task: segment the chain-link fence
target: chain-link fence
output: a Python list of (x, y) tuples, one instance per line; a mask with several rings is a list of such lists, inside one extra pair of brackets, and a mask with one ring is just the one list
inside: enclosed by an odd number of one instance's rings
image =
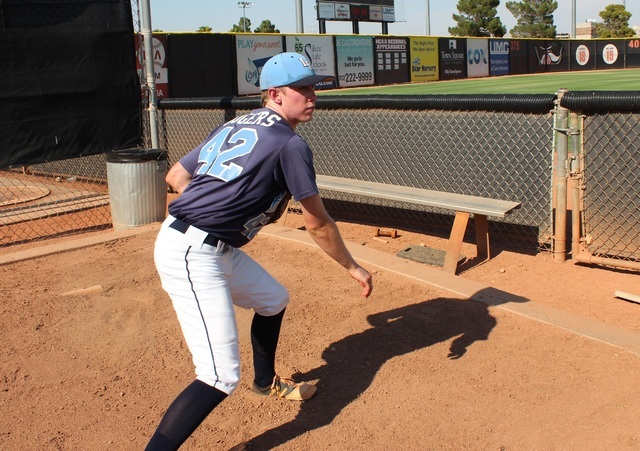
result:
[[(317, 172), (322, 174), (517, 201), (522, 202), (522, 207), (504, 220), (491, 221), (490, 226), (495, 242), (521, 248), (547, 247), (551, 236), (549, 175), (551, 162), (552, 118), (553, 96), (522, 96), (506, 99), (502, 96), (499, 108), (493, 96), (474, 97), (470, 103), (468, 97), (433, 96), (416, 103), (416, 98), (368, 98), (365, 103), (349, 97), (321, 97), (313, 121), (299, 126), (298, 130), (313, 149)], [(453, 221), (452, 212), (379, 199), (365, 198), (334, 192), (323, 192), (327, 207), (335, 218), (447, 236)], [(189, 105), (183, 100), (164, 99), (160, 103), (162, 114), (162, 143), (169, 151), (169, 158), (173, 163), (198, 144), (214, 126), (234, 115), (239, 115), (258, 105), (258, 101), (245, 99), (216, 109), (214, 103), (203, 101)], [(469, 228), (470, 239), (474, 231)]]
[[(313, 121), (300, 125), (298, 130), (313, 149), (317, 171), (322, 174), (496, 198), (521, 202), (523, 206), (505, 219), (489, 221), (494, 243), (510, 248), (550, 249), (557, 238), (553, 174), (558, 129), (553, 114), (557, 109), (556, 96), (515, 96), (511, 98), (448, 96), (369, 98), (361, 100), (339, 96), (321, 96)], [(593, 107), (593, 93), (584, 94), (591, 99), (590, 108), (574, 103), (579, 94), (567, 93), (563, 99), (578, 119), (566, 136), (574, 140), (566, 162), (569, 204), (569, 217), (578, 220), (566, 233), (572, 244), (572, 258), (578, 258), (577, 252), (588, 252), (591, 263), (601, 263), (593, 257), (629, 262), (635, 266), (640, 260), (639, 224), (640, 198), (640, 130), (637, 99), (615, 100), (615, 107)], [(46, 225), (27, 210), (37, 207), (38, 199), (20, 205), (0, 204), (0, 246), (66, 231), (65, 226), (74, 222), (71, 211), (61, 211), (59, 203), (75, 202), (84, 208), (83, 220), (75, 224), (77, 230), (109, 226), (111, 219), (106, 199), (106, 164), (103, 155), (29, 167), (22, 171), (0, 172), (0, 187), (11, 192), (11, 183), (28, 185), (34, 196), (47, 190), (54, 194), (65, 188), (66, 193), (55, 202), (45, 196), (42, 203), (50, 205)], [(232, 99), (165, 99), (159, 102), (161, 147), (167, 149), (170, 165), (202, 141), (212, 128), (259, 105), (258, 98)], [(361, 198), (335, 192), (324, 192), (328, 208), (337, 219), (381, 226), (391, 226), (445, 237), (449, 233), (453, 219), (452, 212), (370, 198)], [(92, 204), (99, 201), (106, 202), (100, 206)]]
[(106, 180), (106, 163), (103, 155), (92, 156), (30, 166), (19, 169), (0, 171), (0, 246), (20, 243), (63, 235), (106, 228), (111, 226), (108, 190)]
[(640, 140), (640, 91), (624, 92), (567, 92), (562, 96), (558, 110), (570, 111), (566, 127), (567, 134), (559, 133), (558, 150), (563, 146), (563, 136), (566, 136), (567, 197), (571, 206), (571, 225), (566, 232), (555, 226), (555, 235), (566, 236), (571, 240), (571, 255), (575, 261), (632, 269), (640, 269)]
[(640, 247), (640, 152), (637, 146), (640, 141), (640, 114), (614, 113), (601, 114), (597, 113), (586, 117), (584, 135), (584, 213), (583, 220), (585, 248), (592, 254), (602, 257), (615, 256), (622, 259), (637, 259)]

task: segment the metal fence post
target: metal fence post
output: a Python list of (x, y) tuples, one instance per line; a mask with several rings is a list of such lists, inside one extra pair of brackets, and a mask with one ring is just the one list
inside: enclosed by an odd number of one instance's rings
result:
[(149, 120), (149, 127), (150, 131), (152, 148), (156, 149), (159, 147), (157, 109), (156, 87), (155, 76), (153, 46), (153, 42), (150, 5), (150, 0), (141, 0), (142, 20), (142, 33), (144, 40), (144, 59), (149, 100), (148, 104)]
[(582, 142), (583, 131), (582, 122), (582, 116), (572, 111), (569, 115), (569, 181), (571, 189), (571, 195), (572, 201), (571, 205), (572, 215), (572, 232), (571, 255), (574, 260), (581, 251), (582, 227), (582, 197), (581, 193), (583, 177)]
[(561, 106), (561, 101), (563, 96), (568, 90), (562, 89), (557, 92), (557, 97), (554, 113), (555, 117), (554, 134), (554, 140), (556, 152), (553, 167), (553, 190), (552, 194), (555, 205), (555, 210), (553, 238), (553, 258), (554, 262), (561, 263), (566, 261), (567, 221), (567, 174), (568, 152), (568, 116), (569, 110)]

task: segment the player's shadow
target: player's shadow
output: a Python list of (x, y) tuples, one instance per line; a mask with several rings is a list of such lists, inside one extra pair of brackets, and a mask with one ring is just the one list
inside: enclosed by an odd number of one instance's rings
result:
[(487, 339), (496, 322), (488, 311), (489, 305), (496, 305), (505, 302), (524, 302), (528, 300), (491, 288), (477, 293), (473, 296), (482, 301), (439, 298), (371, 315), (367, 318), (372, 327), (357, 334), (346, 337), (329, 345), (322, 354), (325, 364), (306, 373), (294, 375), (297, 380), (318, 380), (318, 393), (314, 398), (301, 404), (301, 408), (295, 419), (290, 422), (266, 431), (250, 441), (249, 450), (268, 450), (283, 444), (307, 432), (330, 424), (341, 411), (368, 389), (377, 372), (390, 359), (442, 342), (452, 340), (447, 354), (441, 358), (457, 359), (463, 357), (474, 342)]

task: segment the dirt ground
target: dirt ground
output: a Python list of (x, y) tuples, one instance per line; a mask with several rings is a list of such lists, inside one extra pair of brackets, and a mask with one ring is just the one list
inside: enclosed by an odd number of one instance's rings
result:
[[(343, 269), (312, 247), (259, 234), (245, 249), (289, 288), (293, 299), (285, 317), (278, 358), (279, 374), (319, 383), (317, 396), (302, 404), (257, 397), (250, 392), (252, 376), (249, 335), (250, 312), (238, 310), (243, 370), (241, 387), (210, 415), (182, 449), (189, 450), (225, 450), (245, 440), (254, 440), (257, 449), (302, 450), (604, 450), (640, 449), (640, 355), (618, 348), (393, 274), (374, 268), (375, 288), (371, 299), (359, 298), (359, 288)], [(2, 351), (0, 357), (0, 450), (142, 450), (169, 403), (193, 378), (193, 367), (168, 298), (161, 288), (152, 260), (154, 231), (104, 244), (0, 266)], [(528, 255), (503, 251), (489, 262), (465, 269), (459, 277), (477, 281), (532, 301), (640, 334), (640, 305), (614, 297), (615, 290), (640, 294), (639, 273), (553, 262), (549, 254)], [(444, 240), (400, 231), (397, 239), (374, 239), (375, 227), (339, 223), (346, 240), (393, 254), (413, 243), (444, 249)], [(289, 215), (286, 226), (296, 228), (298, 219)], [(473, 247), (465, 243), (463, 254), (473, 255)], [(3, 248), (4, 254), (25, 248)]]

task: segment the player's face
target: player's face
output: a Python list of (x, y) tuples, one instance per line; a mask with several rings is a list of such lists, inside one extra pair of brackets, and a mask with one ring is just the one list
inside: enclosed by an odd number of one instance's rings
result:
[(295, 128), (297, 124), (310, 121), (312, 118), (317, 97), (314, 90), (313, 86), (304, 86), (302, 87), (286, 87), (280, 88), (280, 93), (282, 101), (281, 105), (287, 119), (291, 126)]

